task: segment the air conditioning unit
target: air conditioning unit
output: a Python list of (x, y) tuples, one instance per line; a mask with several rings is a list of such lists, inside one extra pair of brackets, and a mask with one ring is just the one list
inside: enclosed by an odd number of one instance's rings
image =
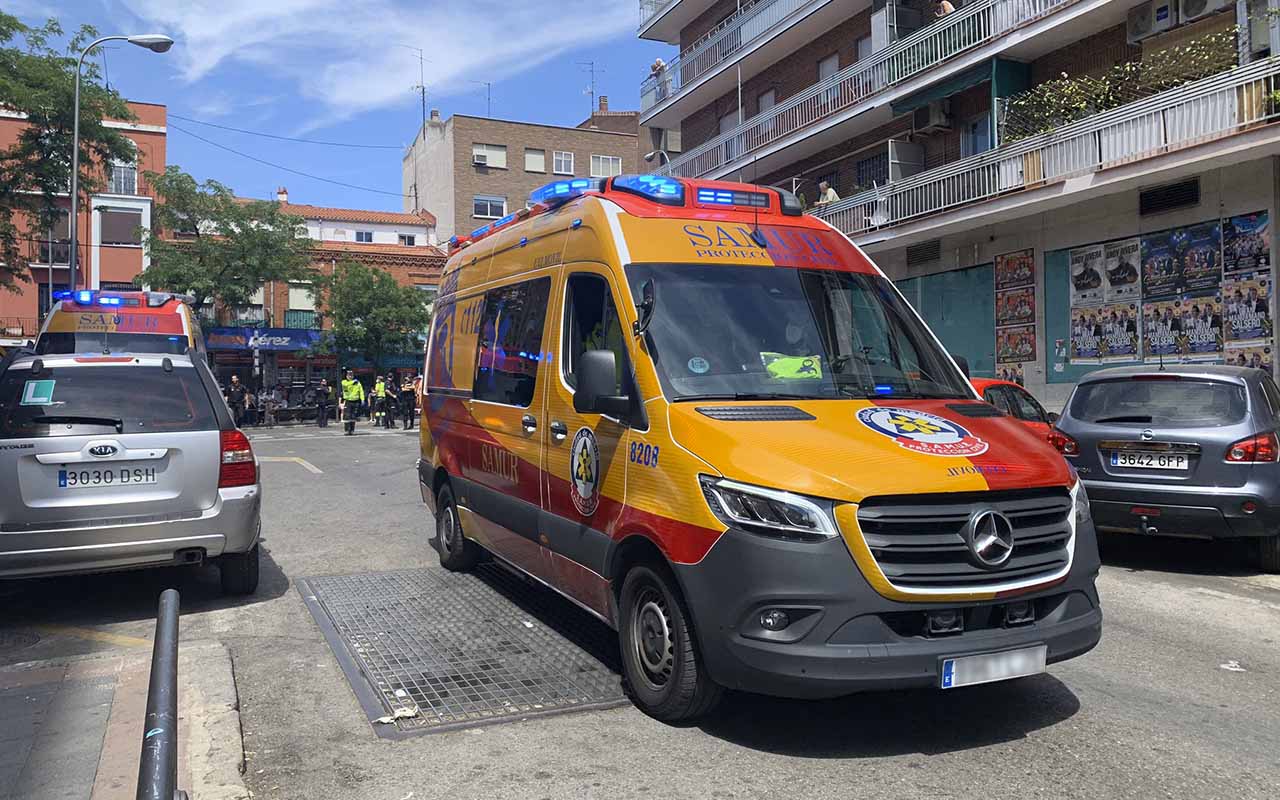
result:
[(1128, 13), (1126, 27), (1127, 41), (1132, 44), (1168, 30), (1176, 25), (1178, 17), (1178, 10), (1173, 0), (1152, 0), (1134, 7)]
[(926, 105), (916, 109), (914, 113), (914, 128), (916, 132), (924, 134), (943, 131), (949, 131), (951, 127), (951, 120), (950, 105), (947, 99), (930, 102)]
[(473, 154), (473, 165), (478, 166), (487, 166), (487, 155), (482, 153)]
[(1184, 23), (1204, 17), (1235, 6), (1235, 0), (1179, 0), (1179, 19)]

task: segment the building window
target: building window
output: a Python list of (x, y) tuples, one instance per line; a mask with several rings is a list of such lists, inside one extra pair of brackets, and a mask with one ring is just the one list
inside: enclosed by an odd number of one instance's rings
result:
[(438, 296), (438, 286), (434, 284), (415, 284), (415, 288), (419, 290), (422, 294), (423, 300), (429, 309), (433, 308), (435, 302)]
[(409, 246), (415, 246), (416, 242), (416, 236), (413, 234), (398, 234), (398, 240), (400, 245)]
[(591, 159), (591, 177), (605, 178), (622, 174), (622, 157), (603, 155), (598, 155), (592, 154)]
[(873, 39), (870, 35), (857, 39), (856, 47), (857, 59), (860, 62), (870, 57), (873, 53)]
[(118, 195), (137, 195), (137, 169), (136, 162), (116, 161), (112, 163), (110, 187), (110, 193)]
[(506, 215), (506, 198), (498, 196), (475, 196), (473, 203), (473, 217), (487, 219), (496, 219)]
[[(40, 283), (37, 301), (38, 305), (38, 316), (42, 319), (48, 315), (51, 308), (49, 286), (47, 283)], [(53, 283), (53, 293), (69, 290), (69, 285), (65, 284)]]
[(507, 168), (507, 153), (506, 146), (480, 143), (473, 143), (473, 165), (497, 168)]
[(62, 212), (51, 229), (31, 234), (36, 240), (37, 256), (35, 261), (42, 264), (65, 265), (69, 263), (70, 252), (68, 218), (68, 213)]
[(355, 233), (355, 241), (359, 243), (373, 243), (373, 231), (361, 231), (357, 230)]
[(525, 170), (529, 172), (546, 173), (545, 154), (545, 150), (525, 148)]
[(553, 173), (563, 175), (574, 175), (574, 153), (565, 151), (554, 151), (553, 156)]
[(288, 310), (294, 310), (315, 311), (315, 300), (312, 288), (310, 284), (298, 283), (290, 283), (288, 289)]
[(991, 149), (991, 123), (990, 113), (986, 112), (967, 121), (961, 128), (961, 158), (978, 154)]
[(100, 212), (100, 221), (101, 243), (105, 245), (141, 245), (141, 225), (142, 215), (140, 210), (105, 209)]
[(856, 162), (855, 167), (855, 180), (858, 188), (868, 190), (888, 182), (889, 176), (889, 155), (887, 149)]
[(757, 97), (757, 114), (762, 114), (772, 109), (776, 104), (776, 89), (770, 89), (760, 93)]

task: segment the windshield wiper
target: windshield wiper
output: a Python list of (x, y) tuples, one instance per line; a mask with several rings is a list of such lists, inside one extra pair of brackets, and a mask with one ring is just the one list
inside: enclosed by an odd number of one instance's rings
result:
[(1095, 423), (1132, 422), (1137, 423), (1151, 423), (1154, 418), (1150, 415), (1120, 415), (1095, 419), (1090, 422)]
[(74, 424), (108, 426), (115, 428), (118, 433), (123, 433), (123, 420), (111, 417), (64, 415), (44, 415), (32, 418), (29, 423), (38, 424)]
[(711, 393), (705, 394), (685, 395), (674, 399), (674, 402), (726, 400), (744, 401), (749, 400), (775, 400), (779, 399), (796, 400), (827, 399), (835, 399), (830, 396), (797, 394), (791, 393)]

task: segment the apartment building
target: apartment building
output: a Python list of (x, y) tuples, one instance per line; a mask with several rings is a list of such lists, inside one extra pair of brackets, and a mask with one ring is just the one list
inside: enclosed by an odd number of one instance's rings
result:
[[(321, 377), (336, 379), (338, 366), (336, 356), (312, 352), (328, 323), (318, 311), (320, 298), (310, 284), (273, 282), (262, 287), (245, 307), (206, 309), (204, 322), (207, 345), (212, 355), (216, 375), (224, 382), (237, 373), (247, 385), (310, 386)], [(322, 275), (332, 275), (342, 261), (352, 261), (389, 272), (401, 286), (416, 287), (430, 303), (435, 298), (446, 256), (437, 245), (436, 218), (426, 210), (409, 213), (326, 207), (291, 202), (286, 188), (279, 188), (276, 198), (283, 212), (303, 219), (308, 237), (313, 240), (310, 251), (313, 268)], [(420, 368), (420, 355), (413, 353), (394, 357), (382, 366), (409, 369)], [(371, 372), (372, 365), (354, 365)]]
[[(640, 37), (678, 45), (681, 52), (642, 81), (640, 124), (680, 130), (684, 152), (659, 171), (680, 176), (750, 180), (791, 188), (814, 205), (825, 180), (842, 199), (811, 208), (862, 246), (888, 273), (953, 352), (967, 357), (976, 375), (1011, 375), (1055, 409), (1082, 375), (1101, 366), (1148, 361), (1198, 360), (1276, 366), (1272, 327), (1276, 309), (1270, 270), (1280, 179), (1280, 107), (1272, 93), (1280, 86), (1280, 36), (1266, 0), (950, 0), (953, 11), (918, 0), (641, 0)], [(1088, 101), (1069, 113), (1054, 98), (1087, 96)]]
[[(88, 167), (102, 170), (102, 191), (81, 198), (78, 221), (78, 273), (73, 283), (80, 288), (132, 288), (132, 279), (149, 265), (141, 244), (141, 230), (150, 228), (153, 200), (144, 173), (148, 171), (163, 172), (166, 164), (166, 106), (129, 101), (134, 120), (104, 120), (104, 126), (118, 131), (132, 142), (137, 156), (130, 160)], [(69, 224), (67, 216), (71, 205), (69, 195), (60, 200), (65, 214), (50, 230), (38, 230), (23, 220), (19, 221), (21, 235), (26, 239), (30, 281), (16, 284), (16, 292), (0, 291), (0, 340), (20, 342), (35, 336), (49, 307), (50, 292), (71, 289)], [(27, 124), (23, 114), (0, 109), (0, 149), (11, 147)]]
[(607, 98), (601, 98), (603, 107), (577, 128), (458, 115), (442, 120), (438, 110), (431, 110), (430, 118), (403, 157), (402, 190), (406, 196), (405, 211), (430, 207), (438, 216), (438, 233), (442, 241), (468, 232), (524, 207), (530, 191), (561, 177), (605, 177), (639, 170), (643, 155), (636, 118), (625, 112), (608, 112)]

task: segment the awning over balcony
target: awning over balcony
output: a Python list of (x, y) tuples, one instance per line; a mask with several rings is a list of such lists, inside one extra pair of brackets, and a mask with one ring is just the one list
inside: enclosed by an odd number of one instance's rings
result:
[(944, 80), (905, 98), (891, 103), (892, 114), (898, 116), (910, 113), (935, 101), (947, 98), (964, 90), (990, 80), (992, 76), (992, 61), (984, 63)]

